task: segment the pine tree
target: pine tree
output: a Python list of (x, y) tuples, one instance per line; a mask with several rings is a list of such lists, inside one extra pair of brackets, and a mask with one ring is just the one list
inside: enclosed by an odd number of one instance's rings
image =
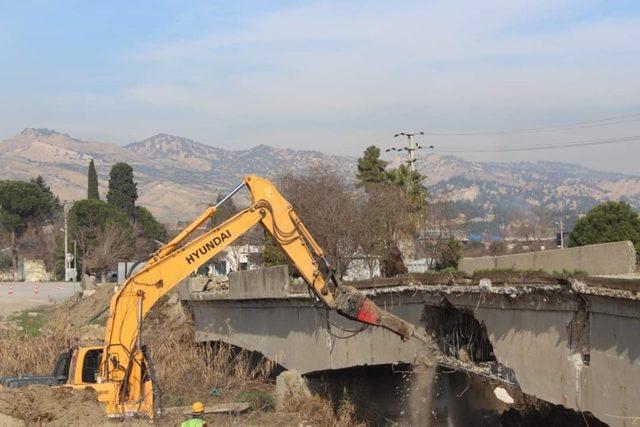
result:
[(357, 167), (358, 171), (357, 175), (358, 185), (361, 186), (372, 183), (383, 183), (386, 179), (385, 169), (387, 162), (380, 159), (380, 149), (373, 145), (366, 148), (363, 157), (358, 159)]
[(133, 180), (133, 169), (128, 164), (120, 162), (114, 165), (110, 172), (110, 178), (108, 186), (107, 202), (121, 210), (131, 218), (134, 216), (135, 203), (138, 197), (136, 185)]
[(42, 225), (46, 222), (50, 222), (53, 217), (55, 199), (42, 177), (31, 182), (4, 180), (0, 180), (0, 231), (6, 231), (10, 237), (10, 251), (14, 273), (17, 273), (18, 263), (18, 244), (17, 239), (26, 232), (29, 227), (38, 224)]
[(90, 199), (100, 200), (99, 192), (98, 187), (98, 178), (93, 159), (90, 162), (88, 172), (88, 191), (87, 198)]
[(569, 237), (569, 247), (614, 242), (628, 240), (634, 243), (636, 250), (640, 250), (640, 217), (627, 202), (608, 201), (593, 208), (583, 217), (577, 221)]
[(48, 219), (52, 219), (55, 214), (59, 211), (62, 205), (61, 205), (58, 197), (54, 195), (52, 191), (49, 186), (41, 175), (38, 175), (35, 179), (31, 178), (30, 182), (36, 185), (43, 193), (47, 199), (49, 203), (50, 207), (49, 211), (50, 215)]

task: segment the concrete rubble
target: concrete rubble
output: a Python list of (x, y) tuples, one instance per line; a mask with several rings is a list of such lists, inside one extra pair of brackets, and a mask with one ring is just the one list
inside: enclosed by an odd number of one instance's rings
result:
[(278, 375), (276, 379), (275, 396), (275, 408), (279, 411), (284, 410), (286, 399), (298, 399), (311, 397), (311, 393), (305, 379), (302, 376), (297, 370), (288, 370), (290, 371), (285, 371)]

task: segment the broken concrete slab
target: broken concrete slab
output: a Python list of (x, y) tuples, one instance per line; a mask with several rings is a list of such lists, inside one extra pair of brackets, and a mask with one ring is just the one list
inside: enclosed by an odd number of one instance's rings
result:
[(278, 411), (283, 410), (285, 400), (288, 399), (304, 398), (312, 396), (307, 383), (298, 370), (290, 370), (281, 373), (276, 379), (275, 402), (275, 407)]
[(514, 400), (510, 395), (507, 390), (502, 387), (496, 387), (494, 390), (494, 394), (496, 398), (505, 403), (510, 405), (514, 403)]

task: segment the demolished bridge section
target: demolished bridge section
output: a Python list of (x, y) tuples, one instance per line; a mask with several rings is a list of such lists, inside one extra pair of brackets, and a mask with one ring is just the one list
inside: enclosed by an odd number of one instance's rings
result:
[[(442, 363), (491, 377), (506, 387), (567, 408), (590, 413), (610, 425), (625, 425), (639, 415), (636, 403), (640, 387), (640, 281), (581, 277), (572, 278), (497, 272), (471, 278), (453, 274), (409, 276), (355, 284), (383, 308), (417, 325), (420, 332), (430, 334), (443, 354)], [(365, 328), (315, 305), (303, 286), (289, 280), (285, 267), (279, 267), (232, 275), (227, 291), (214, 282), (196, 279), (183, 289), (182, 297), (192, 310), (196, 329), (196, 339), (203, 342), (223, 341), (248, 350), (257, 351), (286, 368), (308, 373), (369, 365), (412, 363), (425, 348), (415, 340), (404, 343), (383, 328)]]

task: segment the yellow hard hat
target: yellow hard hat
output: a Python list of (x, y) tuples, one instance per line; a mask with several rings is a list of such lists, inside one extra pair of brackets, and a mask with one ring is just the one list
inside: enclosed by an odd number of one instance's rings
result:
[(203, 413), (204, 411), (204, 405), (202, 402), (196, 401), (198, 402), (193, 403), (192, 408), (192, 413)]

